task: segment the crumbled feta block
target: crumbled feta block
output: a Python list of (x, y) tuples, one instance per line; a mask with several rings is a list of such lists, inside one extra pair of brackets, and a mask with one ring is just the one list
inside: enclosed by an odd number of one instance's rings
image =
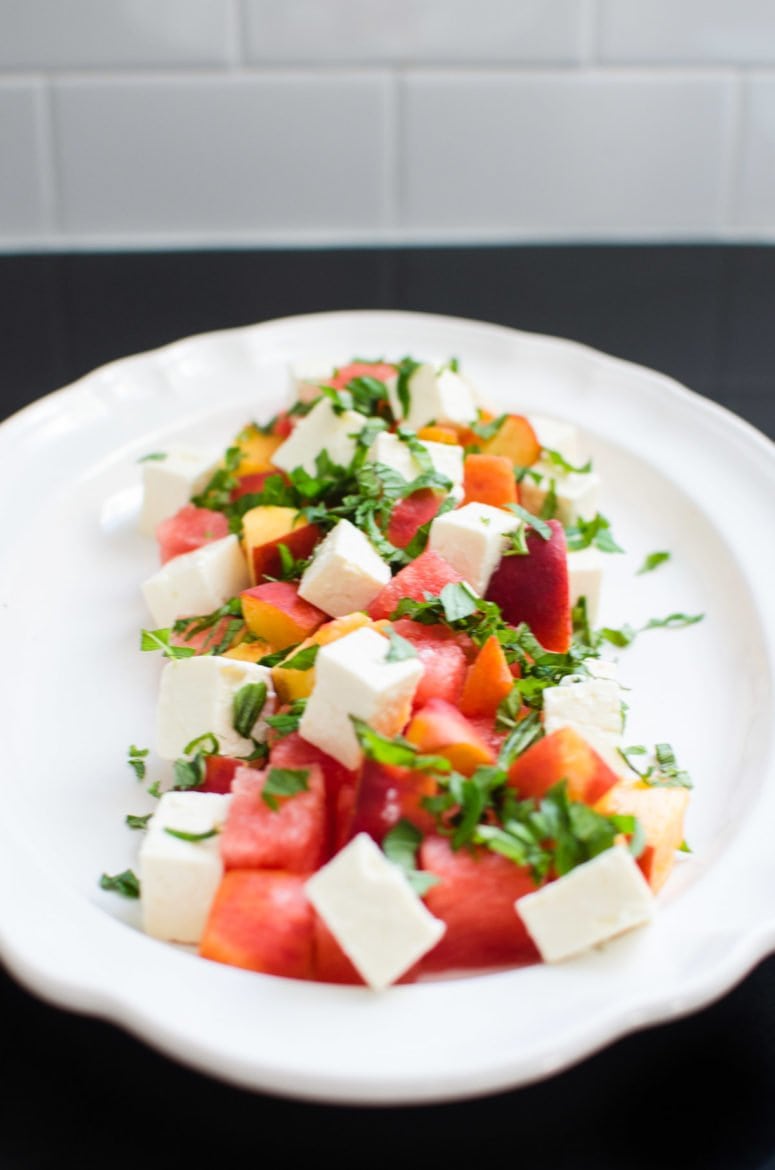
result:
[(588, 619), (592, 625), (596, 624), (599, 612), (603, 578), (604, 558), (605, 554), (599, 549), (591, 545), (586, 548), (568, 552), (567, 556), (569, 584), (570, 605), (575, 606), (581, 597), (585, 597)]
[[(591, 519), (597, 514), (600, 494), (600, 477), (593, 471), (582, 473), (574, 472), (564, 473), (547, 462), (538, 460), (529, 470), (520, 483), (520, 500), (524, 507), (535, 515), (540, 515), (548, 497), (553, 491), (555, 506), (554, 515), (565, 525), (570, 525), (580, 518)], [(534, 477), (537, 473), (542, 477), (537, 482)]]
[[(254, 746), (251, 739), (265, 740), (267, 728), (264, 718), (275, 710), (275, 696), (270, 669), (251, 662), (217, 655), (197, 655), (193, 657), (169, 660), (162, 670), (157, 707), (157, 751), (163, 759), (173, 760), (183, 755), (186, 744), (210, 732), (217, 738), (221, 754), (240, 757), (250, 754)], [(234, 703), (236, 694), (248, 684), (263, 684), (266, 688), (266, 700), (250, 733), (251, 738), (244, 737), (234, 728)]]
[(574, 956), (647, 922), (653, 917), (655, 899), (646, 879), (626, 846), (615, 845), (545, 886), (517, 900), (514, 906), (545, 961), (556, 962)]
[(467, 379), (447, 367), (439, 371), (430, 363), (422, 363), (408, 378), (407, 385), (409, 404), (406, 414), (398, 396), (397, 381), (392, 379), (387, 383), (388, 394), (391, 407), (396, 418), (403, 419), (414, 431), (433, 422), (441, 425), (466, 426), (477, 418), (477, 404), (475, 391)]
[(367, 984), (379, 991), (394, 982), (437, 943), (446, 930), (445, 924), (430, 913), (397, 866), (388, 859), (373, 839), (367, 833), (360, 833), (306, 882), (305, 890), (311, 902)]
[[(226, 819), (231, 796), (211, 793), (169, 791), (163, 794), (148, 824), (138, 856), (142, 921), (144, 932), (158, 939), (187, 944), (197, 944), (200, 940), (223, 870), (217, 834)], [(195, 835), (216, 833), (197, 841), (184, 840), (169, 833), (168, 829)]]
[(315, 660), (315, 682), (299, 724), (299, 732), (302, 737), (336, 759), (351, 771), (361, 764), (362, 752), (350, 719), (351, 715), (363, 719), (381, 734), (393, 736), (401, 730), (409, 716), (413, 697), (424, 670), (419, 656), (387, 662), (389, 640), (372, 628), (365, 626), (321, 648)]
[(347, 467), (352, 461), (356, 448), (356, 440), (353, 436), (359, 433), (369, 420), (365, 415), (349, 409), (337, 414), (330, 399), (324, 396), (309, 412), (297, 422), (288, 438), (273, 452), (272, 463), (287, 473), (301, 466), (311, 475), (316, 474), (316, 458), (324, 449), (335, 464)]
[(311, 561), (299, 582), (299, 596), (334, 618), (366, 608), (391, 578), (391, 569), (378, 554), (362, 530), (346, 519), (341, 519), (329, 532), (316, 548)]
[[(377, 437), (369, 452), (369, 460), (386, 465), (410, 482), (422, 474), (422, 469), (407, 443), (396, 434), (382, 431)], [(426, 452), (434, 470), (451, 481), (450, 495), (461, 499), (463, 495), (464, 465), (464, 451), (461, 445), (418, 440)]]
[(506, 536), (517, 529), (522, 521), (513, 513), (487, 504), (473, 502), (434, 518), (430, 526), (428, 547), (448, 561), (480, 595), (484, 594), (506, 546)]
[(230, 535), (173, 558), (142, 583), (141, 590), (156, 627), (168, 627), (178, 618), (210, 613), (250, 585), (247, 562), (237, 535)]
[(154, 535), (159, 522), (171, 516), (190, 501), (191, 497), (202, 491), (220, 464), (220, 455), (212, 450), (178, 445), (165, 450), (163, 459), (150, 459), (143, 462), (142, 467), (143, 492), (139, 523), (139, 529), (148, 535)]

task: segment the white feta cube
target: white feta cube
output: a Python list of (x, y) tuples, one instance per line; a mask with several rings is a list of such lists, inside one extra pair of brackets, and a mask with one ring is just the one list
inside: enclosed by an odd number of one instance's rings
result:
[[(145, 933), (162, 940), (194, 945), (199, 943), (214, 897), (223, 874), (218, 835), (227, 815), (231, 796), (211, 793), (169, 791), (163, 794), (148, 824), (138, 855), (142, 923)], [(184, 840), (169, 833), (168, 829), (195, 835), (215, 833), (197, 841)]]
[[(210, 732), (218, 739), (220, 753), (243, 758), (253, 750), (252, 739), (263, 741), (267, 731), (265, 717), (274, 712), (276, 699), (270, 669), (251, 662), (217, 655), (197, 655), (193, 657), (169, 660), (163, 667), (157, 704), (156, 723), (157, 752), (163, 759), (174, 760), (183, 755), (186, 744)], [(247, 739), (234, 728), (234, 704), (237, 693), (248, 684), (265, 684), (266, 701)]]
[(604, 558), (607, 555), (593, 545), (586, 548), (567, 552), (570, 606), (575, 606), (582, 597), (586, 598), (586, 608), (589, 621), (593, 626), (597, 623), (600, 607), (603, 580)]
[(247, 562), (238, 537), (232, 534), (173, 558), (142, 583), (141, 590), (156, 627), (169, 627), (177, 618), (206, 614), (215, 610), (250, 585)]
[(620, 735), (623, 729), (621, 688), (615, 680), (608, 678), (573, 678), (565, 679), (560, 685), (546, 688), (543, 693), (544, 722), (547, 734), (569, 723), (592, 726), (613, 735)]
[(315, 549), (312, 559), (299, 581), (299, 596), (331, 616), (336, 617), (367, 608), (370, 603), (391, 579), (390, 567), (378, 554), (362, 530), (346, 519), (341, 519), (329, 532)]
[(153, 536), (159, 523), (171, 516), (190, 501), (191, 497), (202, 491), (220, 464), (220, 454), (212, 450), (180, 445), (176, 445), (161, 453), (165, 457), (158, 459), (148, 459), (142, 463), (142, 502), (138, 525), (145, 534)]
[(517, 900), (515, 908), (545, 961), (556, 962), (578, 955), (625, 932), (649, 922), (654, 915), (655, 899), (646, 879), (626, 846), (615, 845), (557, 879)]
[(535, 432), (538, 440), (542, 448), (555, 451), (559, 454), (570, 464), (574, 466), (580, 466), (587, 460), (583, 453), (581, 440), (577, 427), (568, 421), (537, 414), (529, 414), (527, 417)]
[(493, 572), (497, 568), (507, 543), (506, 536), (519, 527), (521, 520), (512, 512), (483, 503), (473, 502), (434, 518), (430, 526), (428, 547), (449, 562), (480, 595), (484, 595)]
[(302, 737), (336, 759), (350, 770), (356, 769), (362, 761), (362, 752), (349, 716), (361, 718), (382, 734), (392, 736), (400, 731), (411, 713), (411, 703), (423, 672), (419, 656), (387, 662), (389, 640), (373, 629), (366, 626), (320, 648), (315, 663), (315, 682), (299, 724), (299, 732)]
[(305, 891), (316, 910), (368, 985), (376, 990), (383, 990), (399, 978), (440, 940), (446, 929), (445, 923), (433, 916), (412, 888), (399, 868), (387, 858), (373, 839), (367, 833), (360, 833), (305, 883)]
[[(372, 461), (389, 467), (410, 482), (422, 474), (422, 469), (407, 443), (396, 434), (388, 432), (381, 432), (370, 449), (368, 458)], [(464, 451), (461, 445), (418, 440), (426, 452), (434, 470), (451, 481), (450, 495), (460, 499), (463, 495), (464, 465)]]
[(347, 409), (338, 414), (329, 397), (322, 397), (309, 412), (297, 422), (288, 438), (273, 452), (272, 463), (287, 473), (300, 466), (311, 475), (316, 474), (316, 458), (324, 449), (335, 464), (347, 467), (352, 462), (356, 449), (356, 440), (353, 436), (359, 434), (369, 420), (364, 414)]
[[(553, 491), (555, 508), (554, 515), (565, 525), (570, 525), (580, 518), (591, 519), (597, 514), (600, 495), (600, 477), (593, 471), (582, 473), (574, 472), (564, 473), (547, 462), (539, 460), (522, 479), (519, 486), (521, 504), (534, 515), (540, 515), (543, 507)], [(541, 475), (537, 481), (534, 475)]]
[(395, 417), (404, 420), (408, 426), (415, 430), (434, 422), (441, 425), (466, 426), (477, 419), (477, 401), (474, 389), (467, 379), (447, 367), (439, 371), (430, 363), (423, 363), (408, 377), (407, 386), (409, 404), (406, 414), (398, 396), (397, 379), (391, 379), (387, 384), (389, 401)]
[(289, 363), (289, 375), (296, 397), (304, 402), (314, 401), (320, 394), (320, 387), (328, 382), (332, 375), (335, 364), (323, 358), (298, 361)]

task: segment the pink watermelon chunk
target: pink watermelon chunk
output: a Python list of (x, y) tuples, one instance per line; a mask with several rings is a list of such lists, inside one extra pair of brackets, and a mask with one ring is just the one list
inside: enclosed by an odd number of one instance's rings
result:
[(437, 597), (446, 584), (461, 582), (464, 577), (442, 557), (431, 549), (427, 549), (411, 563), (399, 570), (389, 583), (381, 589), (368, 608), (368, 615), (375, 620), (389, 618), (402, 598), (410, 598), (417, 601), (424, 601), (426, 592)]
[(161, 562), (163, 564), (175, 557), (195, 550), (212, 541), (221, 539), (229, 534), (228, 520), (222, 513), (190, 504), (186, 504), (170, 517), (160, 522), (156, 530), (156, 538), (158, 543)]
[(231, 788), (232, 798), (221, 838), (221, 854), (226, 869), (281, 869), (291, 872), (312, 872), (322, 863), (326, 837), (325, 788), (321, 770), (314, 765), (308, 768), (307, 790), (293, 795), (275, 798), (279, 807), (273, 809), (261, 796), (268, 773), (243, 766), (236, 770)]

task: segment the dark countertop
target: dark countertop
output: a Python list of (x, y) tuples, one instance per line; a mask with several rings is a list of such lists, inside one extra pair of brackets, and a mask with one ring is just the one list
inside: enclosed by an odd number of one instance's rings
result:
[[(111, 1025), (44, 1005), (7, 976), (0, 976), (0, 1006), (5, 1074), (0, 1110), (0, 1167), (49, 1168), (67, 1161), (112, 1168), (224, 1163), (234, 1156), (295, 1166), (321, 1154), (362, 1164), (376, 1153), (409, 1165), (454, 1154), (456, 1164), (498, 1160), (548, 1170), (687, 1170), (762, 1170), (775, 1164), (775, 964), (766, 959), (722, 999), (689, 1017), (636, 1034), (543, 1083), (469, 1102), (407, 1108), (328, 1107), (244, 1092), (177, 1065)], [(194, 333), (303, 312), (352, 308), (404, 308), (471, 317), (578, 340), (666, 372), (775, 436), (775, 251), (761, 246), (579, 246), (0, 256), (0, 412), (3, 416), (104, 362)]]

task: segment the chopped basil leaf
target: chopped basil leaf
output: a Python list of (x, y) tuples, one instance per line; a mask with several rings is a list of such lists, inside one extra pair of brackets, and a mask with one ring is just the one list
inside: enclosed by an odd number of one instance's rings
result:
[(452, 769), (449, 761), (441, 755), (423, 755), (416, 747), (399, 735), (391, 739), (383, 736), (362, 719), (352, 715), (350, 719), (360, 746), (365, 755), (376, 762), (427, 772), (448, 772)]
[(624, 551), (617, 543), (612, 534), (609, 521), (598, 512), (594, 518), (588, 519), (578, 517), (574, 524), (567, 526), (566, 531), (567, 546), (569, 551), (578, 551), (593, 546), (604, 552), (613, 553), (620, 553)]
[(384, 837), (381, 844), (382, 849), (388, 859), (400, 868), (415, 892), (420, 896), (439, 881), (438, 877), (430, 872), (418, 870), (416, 864), (417, 854), (422, 838), (420, 831), (407, 820), (402, 818), (388, 832)]
[(300, 699), (294, 701), (288, 709), (275, 715), (267, 716), (265, 721), (281, 739), (297, 730), (302, 715), (306, 705), (306, 699)]
[(150, 452), (140, 457), (137, 461), (140, 463), (154, 461), (162, 461), (168, 458), (168, 452)]
[(170, 642), (171, 631), (168, 627), (163, 629), (151, 630), (141, 629), (140, 647), (141, 651), (160, 651), (167, 657), (174, 659), (180, 659), (193, 656), (196, 652), (193, 648), (177, 646)]
[(298, 651), (287, 659), (281, 659), (281, 664), (284, 669), (303, 671), (311, 669), (314, 664), (320, 648), (319, 644), (312, 644)]
[(391, 626), (388, 630), (389, 647), (386, 654), (385, 661), (389, 662), (400, 661), (417, 657), (417, 652), (412, 643), (395, 632)]
[(262, 790), (262, 799), (275, 812), (279, 807), (278, 797), (291, 797), (308, 790), (309, 769), (294, 769), (273, 767), (269, 769)]
[(249, 738), (266, 702), (268, 690), (266, 682), (260, 681), (246, 684), (239, 689), (234, 695), (232, 709), (232, 723), (235, 730), (242, 737)]
[(508, 504), (508, 509), (516, 515), (526, 524), (533, 528), (540, 537), (545, 541), (551, 540), (552, 532), (551, 526), (539, 517), (534, 515), (518, 504)]
[(139, 815), (127, 814), (125, 821), (128, 827), (134, 830), (141, 830), (146, 828), (152, 814), (148, 813), (149, 814)]
[(136, 874), (129, 869), (115, 875), (110, 875), (103, 873), (100, 878), (99, 884), (102, 889), (115, 892), (125, 897), (135, 899), (140, 898), (140, 884)]
[(542, 458), (556, 467), (565, 474), (575, 473), (576, 474), (589, 474), (592, 470), (592, 459), (588, 460), (583, 466), (573, 466), (559, 451), (545, 447), (542, 450)]
[(421, 363), (416, 361), (409, 357), (405, 357), (398, 364), (398, 372), (396, 392), (404, 418), (409, 415), (411, 407), (411, 394), (409, 386), (409, 382), (412, 375)]
[(138, 780), (144, 779), (146, 774), (146, 758), (149, 753), (149, 749), (139, 749), (135, 745), (131, 745), (128, 750), (128, 756), (127, 763), (133, 769)]
[(199, 833), (183, 831), (168, 827), (165, 827), (165, 832), (171, 836), (186, 842), (197, 843), (217, 836), (220, 830), (217, 826)]
[(220, 750), (219, 740), (211, 731), (197, 737), (191, 741), (184, 747), (183, 754), (188, 755), (196, 751), (200, 751), (203, 755), (212, 755), (219, 754)]
[(468, 617), (477, 611), (478, 597), (466, 582), (449, 583), (443, 587), (439, 596), (445, 617), (448, 622), (454, 622)]
[(647, 555), (637, 572), (637, 576), (652, 571), (670, 559), (671, 555), (669, 551), (657, 551)]

